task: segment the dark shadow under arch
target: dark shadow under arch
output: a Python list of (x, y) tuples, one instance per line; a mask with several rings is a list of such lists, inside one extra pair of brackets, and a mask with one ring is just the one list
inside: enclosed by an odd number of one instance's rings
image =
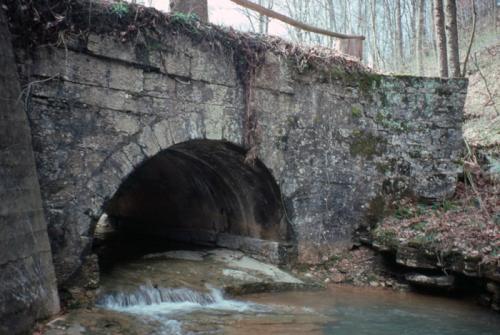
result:
[[(105, 211), (115, 231), (127, 237), (128, 244), (132, 240), (140, 240), (150, 245), (155, 244), (155, 251), (173, 248), (178, 242), (209, 246), (219, 246), (242, 250), (276, 263), (284, 262), (287, 253), (284, 249), (290, 239), (290, 230), (286, 220), (279, 188), (271, 173), (259, 159), (253, 164), (244, 163), (246, 151), (242, 148), (229, 142), (213, 140), (191, 140), (173, 146), (160, 152), (142, 163), (124, 180), (116, 193), (105, 205)], [(106, 241), (100, 241), (97, 246), (101, 246)]]

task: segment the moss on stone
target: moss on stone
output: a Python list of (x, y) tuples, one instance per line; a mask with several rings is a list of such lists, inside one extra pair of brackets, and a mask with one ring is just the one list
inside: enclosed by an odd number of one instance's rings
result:
[(398, 242), (397, 235), (395, 231), (389, 229), (385, 229), (380, 227), (373, 231), (373, 237), (374, 241), (388, 248), (393, 250), (397, 249), (399, 243)]
[[(342, 81), (345, 85), (350, 86), (355, 86), (359, 87), (360, 94), (365, 95), (370, 95), (374, 89), (379, 88), (383, 79), (383, 75), (372, 73), (354, 72), (354, 73), (346, 71), (347, 70), (337, 67), (332, 68), (328, 74), (331, 80), (337, 80)], [(385, 94), (382, 94), (381, 98), (386, 104), (386, 100)]]
[(376, 163), (376, 165), (377, 171), (383, 174), (384, 174), (389, 171), (390, 171), (391, 167), (392, 166), (388, 163)]
[(422, 233), (415, 236), (406, 243), (410, 247), (427, 250), (432, 249), (432, 247), (436, 239), (436, 235), (438, 235), (434, 232), (425, 232), (427, 233)]
[(451, 96), (453, 92), (448, 88), (442, 87), (437, 87), (436, 89), (436, 93), (440, 96), (446, 97), (450, 97)]
[(351, 114), (353, 118), (360, 118), (362, 115), (362, 109), (359, 107), (354, 105), (354, 106), (351, 107)]
[(372, 89), (375, 89), (380, 87), (383, 76), (379, 74), (367, 73), (359, 75), (359, 84), (360, 92), (364, 94), (370, 93)]
[(375, 121), (378, 125), (379, 124), (383, 123), (386, 119), (387, 117), (385, 113), (381, 112), (377, 112), (376, 116), (375, 117)]
[(387, 143), (385, 139), (362, 130), (355, 130), (352, 134), (352, 141), (350, 147), (350, 151), (351, 155), (356, 156), (362, 156), (370, 159), (371, 158), (376, 155), (380, 155), (384, 152), (386, 143)]
[(391, 116), (388, 113), (384, 112), (378, 112), (375, 117), (375, 123), (376, 123), (390, 130), (392, 130), (399, 133), (406, 132), (411, 128), (408, 122), (406, 121), (401, 121), (393, 120)]

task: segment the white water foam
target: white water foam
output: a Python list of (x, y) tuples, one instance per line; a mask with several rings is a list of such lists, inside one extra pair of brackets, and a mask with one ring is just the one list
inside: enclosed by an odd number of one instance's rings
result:
[[(135, 292), (129, 293), (124, 293), (120, 292), (104, 296), (99, 302), (100, 307), (117, 311), (143, 315), (155, 316), (179, 313), (188, 313), (197, 310), (206, 309), (241, 312), (256, 310), (257, 305), (251, 303), (228, 299), (224, 298), (222, 293), (219, 289), (211, 288), (209, 293), (204, 293), (195, 291), (185, 288), (161, 288), (148, 284), (139, 286)], [(259, 306), (260, 311), (263, 306)]]

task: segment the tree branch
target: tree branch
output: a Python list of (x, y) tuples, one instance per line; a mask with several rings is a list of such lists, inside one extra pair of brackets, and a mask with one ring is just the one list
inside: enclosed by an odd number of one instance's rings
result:
[(495, 111), (497, 116), (500, 116), (500, 114), (495, 103), (494, 96), (489, 87), (488, 82), (481, 70), (478, 62), (476, 52), (474, 55), (474, 63), (478, 72), (482, 79), (484, 83), (486, 91), (487, 91), (489, 97), (489, 101), (487, 102), (491, 102)]
[(261, 14), (278, 20), (298, 28), (311, 32), (329, 36), (341, 39), (354, 39), (363, 40), (366, 38), (364, 36), (354, 35), (349, 35), (338, 33), (332, 32), (328, 30), (311, 26), (274, 11), (266, 8), (259, 5), (246, 0), (229, 0), (241, 6), (255, 11)]

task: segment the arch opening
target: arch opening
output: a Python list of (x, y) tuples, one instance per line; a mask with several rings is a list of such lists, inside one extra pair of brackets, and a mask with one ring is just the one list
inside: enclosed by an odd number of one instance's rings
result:
[(251, 165), (244, 162), (246, 150), (229, 142), (213, 140), (190, 140), (161, 151), (145, 161), (123, 180), (117, 191), (104, 206), (106, 220), (99, 220), (93, 247), (99, 256), (101, 268), (105, 269), (121, 258), (130, 258), (150, 253), (182, 248), (211, 247), (223, 247), (240, 250), (274, 263), (288, 262), (290, 231), (286, 219), (279, 188), (270, 171), (258, 160)]

